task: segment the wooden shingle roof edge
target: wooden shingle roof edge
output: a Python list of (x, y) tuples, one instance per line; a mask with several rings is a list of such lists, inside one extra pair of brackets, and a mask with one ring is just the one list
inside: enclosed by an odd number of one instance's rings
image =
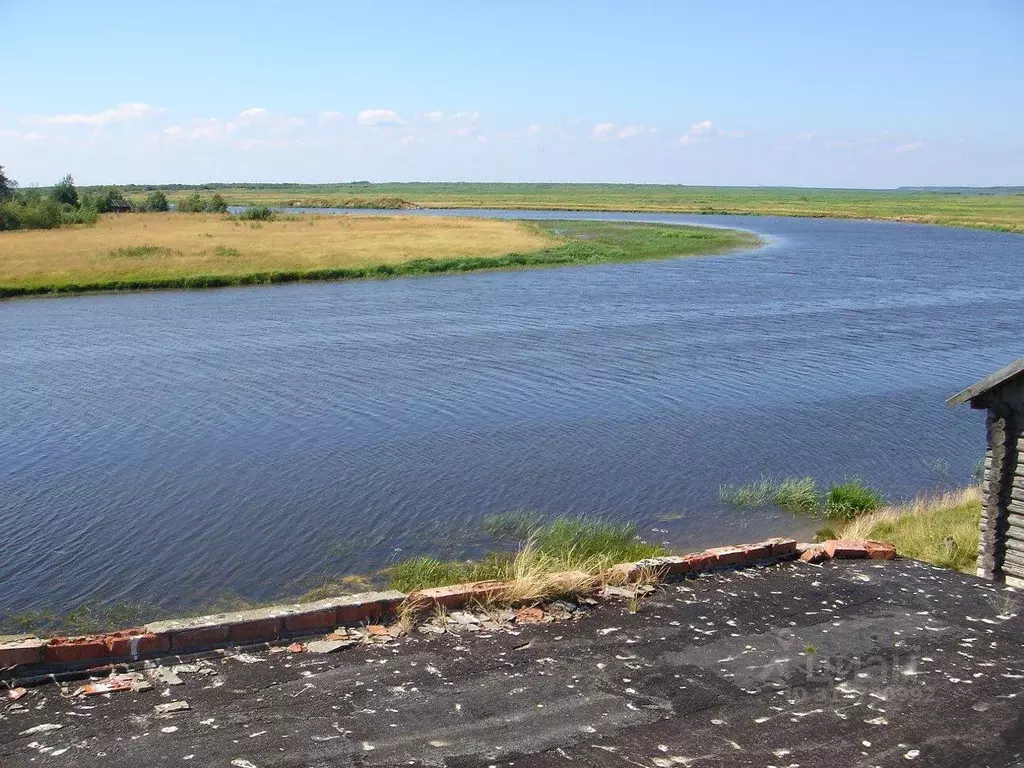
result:
[(950, 398), (946, 401), (948, 406), (955, 406), (972, 400), (998, 386), (1005, 383), (1019, 375), (1024, 374), (1024, 356), (984, 378)]

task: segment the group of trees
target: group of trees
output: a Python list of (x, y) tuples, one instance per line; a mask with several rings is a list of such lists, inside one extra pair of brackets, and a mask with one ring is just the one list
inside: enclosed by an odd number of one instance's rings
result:
[[(47, 191), (36, 189), (19, 189), (17, 183), (6, 175), (0, 165), (0, 230), (52, 228), (70, 224), (93, 224), (101, 213), (118, 212), (135, 210), (160, 212), (169, 210), (170, 205), (163, 191), (151, 191), (140, 203), (132, 205), (120, 189), (113, 187), (96, 188), (79, 191), (71, 175), (67, 175)], [(226, 210), (226, 204), (219, 195), (214, 195), (223, 204), (222, 208), (201, 208), (201, 210)]]
[(178, 202), (176, 208), (178, 211), (190, 213), (200, 213), (204, 212), (215, 213), (225, 213), (228, 207), (225, 199), (218, 193), (213, 194), (210, 198), (204, 198), (197, 192), (193, 192), (189, 196)]

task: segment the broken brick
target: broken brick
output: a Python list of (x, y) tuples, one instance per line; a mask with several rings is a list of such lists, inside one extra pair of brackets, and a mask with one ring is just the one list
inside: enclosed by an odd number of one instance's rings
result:
[(853, 540), (831, 539), (823, 543), (824, 550), (830, 558), (841, 559), (855, 559), (867, 557), (867, 553), (866, 542), (862, 540)]
[(228, 627), (224, 625), (213, 625), (215, 626), (202, 627), (174, 632), (171, 636), (171, 646), (173, 651), (184, 651), (195, 650), (212, 647), (224, 643), (228, 640)]
[(85, 637), (63, 638), (58, 637), (49, 640), (44, 649), (44, 663), (53, 665), (95, 661), (105, 659), (109, 656), (109, 651), (102, 637)]
[(894, 560), (897, 554), (896, 547), (890, 543), (869, 540), (865, 542), (865, 547), (868, 559), (885, 560)]
[(228, 636), (231, 641), (244, 642), (276, 639), (280, 633), (282, 623), (280, 617), (269, 617), (234, 623), (229, 626)]
[(135, 634), (127, 633), (113, 633), (103, 637), (110, 656), (117, 658), (127, 657), (132, 659), (169, 652), (171, 648), (170, 637), (166, 634), (144, 633)]
[(18, 639), (0, 643), (0, 668), (7, 668), (22, 665), (36, 664), (41, 663), (43, 656), (44, 641), (35, 638), (23, 637)]
[(718, 547), (705, 550), (706, 554), (714, 558), (713, 564), (716, 566), (723, 566), (742, 565), (746, 563), (747, 557), (744, 549), (740, 547)]

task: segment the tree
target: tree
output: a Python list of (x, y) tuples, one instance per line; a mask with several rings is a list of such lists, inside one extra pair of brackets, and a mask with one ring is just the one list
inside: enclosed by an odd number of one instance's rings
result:
[(177, 205), (177, 210), (181, 212), (194, 213), (203, 212), (206, 206), (206, 202), (198, 192), (193, 192), (184, 199), (179, 201)]
[(14, 190), (18, 187), (17, 182), (6, 176), (2, 165), (0, 165), (0, 201), (4, 201), (14, 196)]
[(72, 176), (68, 174), (55, 185), (52, 192), (52, 197), (59, 203), (77, 207), (79, 202), (77, 189), (75, 188)]
[(165, 212), (169, 210), (169, 204), (166, 195), (161, 191), (157, 190), (149, 193), (144, 200), (143, 205), (143, 210), (155, 212)]
[(223, 213), (227, 211), (227, 202), (219, 193), (215, 193), (211, 198), (206, 207), (209, 212), (219, 213)]

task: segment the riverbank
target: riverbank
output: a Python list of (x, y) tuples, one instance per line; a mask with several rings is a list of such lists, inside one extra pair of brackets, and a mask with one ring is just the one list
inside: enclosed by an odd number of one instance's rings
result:
[(529, 222), (470, 218), (395, 216), (277, 216), (267, 221), (247, 221), (215, 214), (104, 214), (97, 226), (4, 233), (0, 236), (0, 297), (151, 289), (188, 289), (307, 281), (369, 279), (487, 270), (591, 264), (684, 257), (756, 247), (761, 241), (756, 235), (735, 230), (687, 226), (573, 221)]
[[(348, 184), (230, 184), (193, 187), (178, 185), (163, 187), (171, 197), (196, 189), (218, 191), (232, 205), (264, 204), (279, 207), (345, 208), (365, 204), (381, 207), (484, 208), (490, 209), (649, 212), (862, 219), (920, 223), (1024, 233), (1024, 195), (1019, 188), (937, 190), (919, 189), (871, 190), (764, 187), (697, 187), (677, 185), (608, 184), (431, 183), (390, 183), (374, 184), (357, 182)], [(150, 187), (125, 188), (133, 199), (141, 200)]]
[(977, 486), (935, 496), (925, 496), (905, 504), (884, 508), (857, 518), (839, 527), (834, 533), (843, 538), (875, 538), (893, 542), (901, 555), (973, 575), (976, 571), (981, 507), (981, 489)]

